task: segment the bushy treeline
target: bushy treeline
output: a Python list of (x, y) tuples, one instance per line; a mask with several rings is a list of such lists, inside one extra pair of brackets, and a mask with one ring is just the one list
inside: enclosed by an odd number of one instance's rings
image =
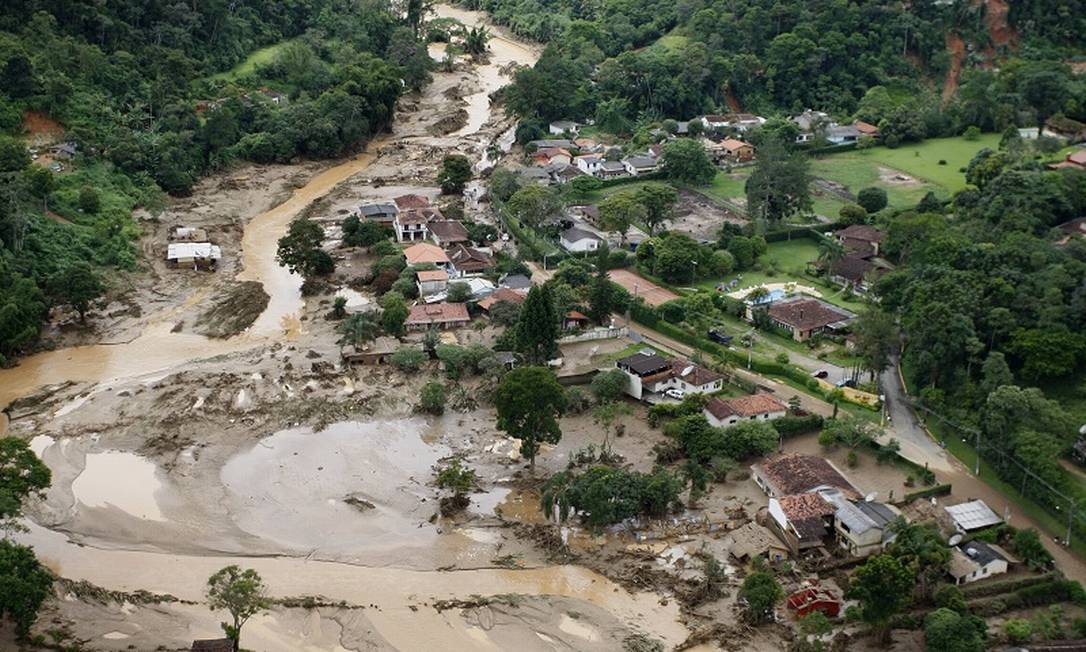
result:
[[(1024, 47), (1020, 54), (1027, 60), (1044, 62), (1040, 67), (1006, 62), (974, 83), (970, 97), (943, 106), (933, 89), (940, 86), (951, 65), (944, 40), (948, 31), (961, 32), (979, 47), (988, 42), (982, 8), (963, 3), (810, 2), (777, 2), (771, 6), (757, 0), (677, 3), (618, 1), (593, 4), (528, 2), (524, 0), (483, 0), (475, 3), (521, 33), (550, 43), (534, 69), (520, 72), (509, 94), (510, 105), (522, 116), (548, 120), (595, 118), (600, 125), (663, 118), (683, 119), (710, 112), (728, 112), (736, 99), (745, 110), (765, 115), (798, 113), (806, 108), (822, 109), (842, 119), (856, 117), (877, 124), (886, 119), (899, 142), (961, 133), (969, 125), (992, 128), (1031, 123), (1060, 111), (1086, 118), (1086, 86), (1074, 79), (1056, 51)], [(1027, 35), (1035, 33), (1030, 24), (1021, 26)], [(966, 59), (967, 72), (975, 61)]]

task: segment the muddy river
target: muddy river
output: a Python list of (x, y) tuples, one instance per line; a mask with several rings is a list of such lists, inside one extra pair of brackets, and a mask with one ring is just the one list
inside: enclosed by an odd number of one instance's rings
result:
[[(449, 451), (421, 420), (335, 424), (317, 433), (303, 427), (273, 433), (221, 455), (185, 449), (169, 470), (129, 450), (112, 450), (94, 435), (56, 440), (42, 434), (31, 445), (54, 471), (54, 484), (22, 539), (59, 575), (118, 591), (146, 590), (200, 602), (208, 575), (231, 562), (258, 570), (275, 597), (315, 595), (364, 607), (364, 612), (279, 610), (256, 617), (246, 631), (246, 646), (269, 650), (424, 649), (594, 649), (609, 638), (607, 628), (640, 630), (673, 646), (687, 636), (675, 602), (663, 606), (655, 593), (630, 594), (599, 574), (577, 566), (545, 566), (515, 570), (487, 567), (504, 539), (495, 529), (467, 528), (448, 531), (430, 519), (434, 505), (421, 509), (434, 463)], [(302, 332), (300, 279), (275, 263), (276, 242), (292, 218), (343, 182), (367, 169), (393, 137), (374, 140), (364, 153), (319, 172), (282, 203), (247, 223), (242, 237), (243, 280), (260, 281), (271, 298), (266, 310), (246, 332), (225, 341), (172, 331), (180, 307), (150, 316), (142, 333), (128, 343), (76, 347), (35, 355), (0, 373), (0, 406), (47, 385), (71, 381), (94, 383), (91, 390), (52, 413), (54, 419), (74, 413), (97, 394), (152, 383), (180, 365), (296, 337)], [(148, 611), (126, 603), (116, 613), (87, 615), (82, 625), (98, 649), (122, 649), (216, 635), (218, 618), (201, 605), (167, 604)], [(453, 137), (473, 136), (491, 119), (489, 95), (508, 80), (499, 70), (512, 62), (531, 64), (536, 51), (496, 32), (488, 61), (476, 67), (477, 83), (465, 98), (468, 121)], [(517, 618), (487, 608), (471, 610), (471, 617), (425, 607), (434, 600), (517, 593), (549, 602), (525, 606)], [(474, 497), (472, 510), (491, 514), (510, 492), (501, 490)], [(482, 14), (440, 5), (436, 13), (474, 25), (483, 23)], [(203, 299), (197, 292), (187, 305)]]

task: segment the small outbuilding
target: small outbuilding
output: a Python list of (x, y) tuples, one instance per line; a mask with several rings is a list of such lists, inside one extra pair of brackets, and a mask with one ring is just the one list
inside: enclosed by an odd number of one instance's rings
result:
[(203, 270), (213, 270), (222, 256), (220, 247), (207, 242), (178, 242), (169, 244), (166, 258), (168, 263), (177, 268), (189, 268)]

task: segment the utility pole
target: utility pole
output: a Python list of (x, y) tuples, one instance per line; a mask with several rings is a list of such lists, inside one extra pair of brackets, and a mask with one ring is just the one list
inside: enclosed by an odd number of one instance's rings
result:
[(980, 439), (981, 433), (979, 427), (976, 432), (975, 447), (975, 460), (974, 475), (979, 478), (980, 466)]
[(1067, 532), (1065, 540), (1065, 546), (1070, 547), (1071, 543), (1072, 529), (1073, 517), (1075, 506), (1075, 500), (1072, 498), (1070, 507), (1068, 513), (1068, 517)]

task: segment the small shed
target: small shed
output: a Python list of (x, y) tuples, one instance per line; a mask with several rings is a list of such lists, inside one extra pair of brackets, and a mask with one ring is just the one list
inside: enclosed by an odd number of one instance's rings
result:
[(839, 616), (841, 605), (840, 599), (831, 591), (817, 584), (800, 589), (787, 597), (787, 606), (796, 612), (800, 618), (816, 611), (820, 611), (828, 617), (833, 618)]
[(1004, 522), (983, 500), (978, 499), (956, 505), (946, 506), (944, 509), (951, 521), (955, 530), (964, 534), (975, 532)]
[(563, 329), (568, 331), (586, 328), (590, 325), (590, 319), (580, 311), (572, 310), (563, 317)]
[(220, 247), (207, 242), (177, 242), (168, 244), (167, 262), (176, 268), (214, 269), (222, 256)]

